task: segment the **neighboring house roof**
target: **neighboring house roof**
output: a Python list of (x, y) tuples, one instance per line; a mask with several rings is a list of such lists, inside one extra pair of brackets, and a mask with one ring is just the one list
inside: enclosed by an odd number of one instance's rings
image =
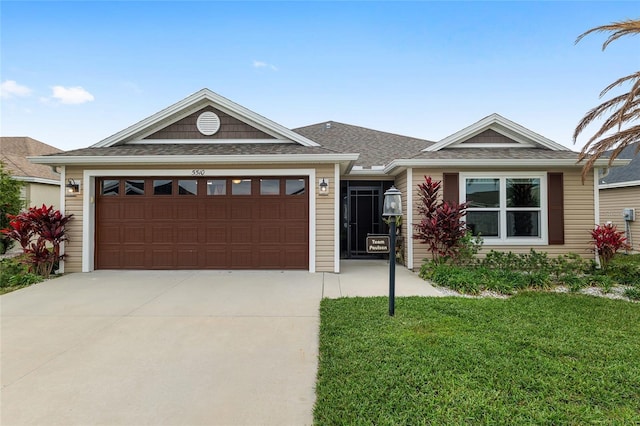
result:
[(361, 154), (356, 163), (356, 169), (360, 167), (364, 169), (387, 166), (393, 159), (415, 155), (415, 153), (433, 144), (433, 142), (421, 139), (399, 135), (395, 134), (332, 121), (328, 121), (295, 129), (293, 131), (319, 143), (323, 147), (340, 152), (356, 152)]
[(59, 184), (60, 180), (59, 174), (53, 172), (49, 166), (31, 163), (27, 157), (59, 153), (63, 151), (29, 137), (0, 137), (0, 160), (4, 162), (7, 168), (15, 179), (27, 182), (32, 182), (52, 184)]
[[(600, 179), (600, 187), (611, 187), (640, 186), (640, 153), (638, 149), (640, 146), (640, 142), (636, 142), (628, 146), (623, 150), (620, 153), (616, 158), (623, 159), (632, 159), (628, 165), (621, 167), (615, 167), (608, 170), (608, 174)], [(613, 151), (613, 150), (605, 152), (605, 157), (609, 157)]]

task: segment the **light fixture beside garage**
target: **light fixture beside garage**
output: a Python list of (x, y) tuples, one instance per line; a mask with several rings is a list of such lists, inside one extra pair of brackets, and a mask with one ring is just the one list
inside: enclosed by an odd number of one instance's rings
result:
[(325, 196), (329, 194), (329, 180), (324, 178), (323, 178), (319, 180), (319, 195), (323, 195)]
[(66, 186), (65, 184), (67, 196), (68, 195), (74, 195), (80, 192), (80, 181), (77, 181), (71, 178), (68, 178)]
[(202, 134), (206, 136), (211, 136), (218, 132), (220, 128), (220, 120), (218, 116), (214, 113), (210, 111), (206, 111), (198, 116), (196, 124), (198, 131)]

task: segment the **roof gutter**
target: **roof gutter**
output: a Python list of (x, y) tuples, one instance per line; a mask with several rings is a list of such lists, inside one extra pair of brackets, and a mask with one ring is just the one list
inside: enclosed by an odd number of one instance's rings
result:
[(149, 155), (127, 156), (39, 156), (26, 157), (30, 161), (35, 164), (58, 165), (100, 165), (123, 164), (171, 164), (216, 163), (220, 164), (239, 163), (247, 164), (252, 163), (319, 163), (352, 162), (358, 159), (359, 154), (317, 154), (313, 155), (307, 154), (283, 154), (281, 155)]
[[(384, 173), (392, 175), (395, 169), (409, 167), (473, 167), (478, 168), (509, 167), (517, 168), (544, 167), (584, 167), (573, 159), (472, 159), (399, 159), (393, 161), (384, 169)], [(629, 159), (616, 159), (609, 165), (609, 159), (600, 159), (595, 162), (594, 167), (611, 166), (626, 166), (631, 160)]]

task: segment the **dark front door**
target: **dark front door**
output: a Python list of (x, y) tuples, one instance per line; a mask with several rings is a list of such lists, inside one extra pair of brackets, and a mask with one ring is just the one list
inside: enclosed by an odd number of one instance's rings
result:
[(347, 208), (348, 215), (347, 224), (347, 256), (352, 258), (355, 257), (369, 257), (366, 250), (366, 237), (370, 234), (379, 234), (384, 232), (384, 223), (381, 216), (382, 198), (382, 188), (379, 186), (372, 186), (368, 187), (348, 187)]

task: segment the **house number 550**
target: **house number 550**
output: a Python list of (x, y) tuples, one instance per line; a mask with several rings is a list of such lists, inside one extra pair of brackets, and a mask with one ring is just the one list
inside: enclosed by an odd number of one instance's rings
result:
[(192, 171), (192, 175), (195, 176), (204, 176), (205, 174), (205, 170), (203, 169), (193, 169)]

